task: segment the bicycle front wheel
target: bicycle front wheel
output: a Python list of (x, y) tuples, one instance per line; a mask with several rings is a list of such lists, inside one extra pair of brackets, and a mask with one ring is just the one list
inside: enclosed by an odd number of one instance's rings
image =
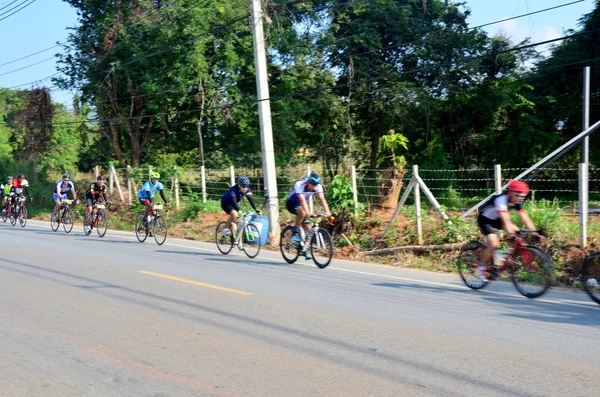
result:
[(19, 216), (19, 221), (22, 228), (23, 228), (26, 226), (27, 220), (27, 209), (25, 205), (22, 205), (21, 210)]
[(287, 226), (281, 231), (280, 238), (280, 250), (284, 259), (287, 263), (292, 264), (297, 260), (300, 252), (300, 247), (299, 243), (293, 239), (293, 231), (292, 226)]
[(519, 293), (528, 298), (536, 298), (544, 294), (552, 285), (553, 267), (551, 258), (542, 250), (533, 246), (524, 246), (519, 251), (515, 252), (509, 262), (510, 275), (512, 281)]
[(72, 231), (74, 223), (74, 215), (73, 211), (69, 208), (67, 208), (63, 214), (63, 226), (64, 230), (66, 233), (70, 233)]
[(330, 263), (333, 257), (334, 250), (332, 238), (330, 234), (327, 230), (323, 229), (319, 229), (318, 233), (314, 233), (311, 239), (310, 244), (310, 248), (314, 263), (321, 269), (326, 268)]
[(51, 215), (51, 221), (50, 219), (51, 228), (55, 233), (58, 229), (60, 225), (60, 210), (54, 210)]
[(220, 222), (216, 228), (215, 237), (216, 244), (218, 249), (222, 254), (226, 255), (233, 249), (234, 240), (231, 229), (226, 227), (226, 222)]
[(470, 288), (475, 290), (484, 288), (489, 284), (479, 278), (476, 271), (479, 266), (479, 258), (483, 249), (487, 246), (479, 241), (472, 241), (467, 243), (463, 246), (457, 259), (457, 267), (461, 278), (465, 285)]
[(10, 218), (10, 222), (12, 226), (15, 226), (17, 222), (18, 212), (18, 208), (16, 207), (15, 206), (12, 210)]
[(137, 238), (140, 243), (144, 242), (148, 236), (148, 229), (144, 224), (144, 214), (139, 214), (136, 220), (135, 231), (135, 233)]
[(152, 227), (153, 236), (157, 245), (162, 245), (165, 241), (167, 237), (167, 224), (166, 220), (162, 215), (158, 215), (154, 220)]
[(93, 220), (94, 216), (93, 213), (87, 213), (84, 218), (83, 229), (86, 236), (91, 234), (93, 224)]
[(260, 233), (257, 227), (252, 224), (247, 224), (243, 232), (243, 249), (246, 254), (249, 258), (253, 258), (257, 256), (260, 251)]
[(102, 211), (100, 211), (97, 215), (97, 219), (96, 230), (99, 237), (102, 238), (106, 234), (108, 225), (108, 220), (106, 212)]
[(582, 267), (582, 277), (581, 281), (586, 292), (590, 297), (594, 301), (600, 305), (600, 252), (595, 254), (587, 257), (584, 261)]

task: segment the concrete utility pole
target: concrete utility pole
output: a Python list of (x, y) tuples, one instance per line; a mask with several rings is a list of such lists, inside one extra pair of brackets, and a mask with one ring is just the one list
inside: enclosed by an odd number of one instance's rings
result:
[[(589, 202), (589, 136), (586, 136), (583, 141), (582, 150), (582, 160), (579, 169), (579, 176), (580, 184), (579, 188), (580, 208), (580, 246), (584, 249), (587, 245), (587, 226)], [(583, 101), (583, 115), (582, 122), (583, 130), (589, 129), (590, 99), (590, 66), (584, 68)]]
[(257, 91), (259, 114), (264, 180), (267, 196), (267, 203), (266, 208), (269, 221), (269, 239), (272, 244), (276, 244), (280, 233), (278, 195), (274, 152), (268, 82), (265, 45), (262, 19), (263, 15), (261, 5), (261, 0), (250, 0), (256, 75)]

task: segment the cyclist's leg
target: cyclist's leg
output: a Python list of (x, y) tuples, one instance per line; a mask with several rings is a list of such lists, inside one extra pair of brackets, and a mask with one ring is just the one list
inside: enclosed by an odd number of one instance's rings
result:
[(61, 198), (55, 193), (53, 193), (53, 200), (55, 203), (55, 207), (53, 212), (58, 211), (62, 202)]
[(92, 213), (94, 202), (91, 197), (90, 197), (86, 195), (85, 197), (86, 207), (86, 216)]
[(500, 242), (498, 235), (493, 230), (501, 227), (501, 220), (494, 220), (480, 215), (477, 220), (480, 230), (486, 237), (486, 247), (482, 251), (479, 258), (479, 265), (478, 272), (483, 280), (487, 281), (487, 277), (483, 273), (486, 269), (487, 264), (489, 263), (495, 249), (499, 248)]
[(146, 199), (144, 204), (145, 206), (145, 218), (147, 221), (151, 212), (155, 215), (154, 208), (154, 203), (152, 199)]

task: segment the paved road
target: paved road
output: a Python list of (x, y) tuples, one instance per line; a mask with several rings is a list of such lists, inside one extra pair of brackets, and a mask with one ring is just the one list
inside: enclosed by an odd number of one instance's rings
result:
[(336, 260), (324, 271), (304, 262), (287, 266), (275, 252), (264, 252), (252, 261), (236, 252), (224, 257), (210, 244), (170, 239), (162, 247), (149, 240), (141, 245), (131, 233), (109, 231), (104, 239), (83, 235), (79, 226), (69, 235), (61, 231), (54, 233), (46, 223), (32, 221), (23, 229), (0, 222), (0, 397), (29, 396), (146, 396), (150, 397), (233, 396), (597, 396), (600, 389), (600, 308), (582, 294), (554, 291), (534, 302), (518, 295), (508, 283), (496, 282), (486, 291), (474, 292), (463, 287), (456, 276)]

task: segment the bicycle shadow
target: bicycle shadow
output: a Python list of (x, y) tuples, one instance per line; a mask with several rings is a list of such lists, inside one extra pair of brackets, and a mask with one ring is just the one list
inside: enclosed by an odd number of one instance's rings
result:
[(118, 244), (141, 244), (137, 241), (117, 240), (103, 238), (100, 238), (96, 236), (85, 236), (82, 238), (77, 238), (74, 240), (93, 242), (107, 243)]
[(595, 306), (582, 302), (581, 303), (565, 304), (558, 302), (550, 302), (524, 298), (525, 297), (489, 296), (484, 296), (483, 299), (494, 304), (500, 304), (509, 312), (497, 314), (501, 316), (542, 322), (572, 324), (596, 327), (600, 326), (600, 305)]
[(429, 285), (425, 285), (417, 283), (372, 283), (371, 286), (392, 288), (401, 289), (413, 289), (419, 291), (424, 291), (424, 290), (432, 292), (439, 294), (471, 294), (474, 292), (468, 289), (458, 288), (452, 288)]
[(208, 252), (201, 252), (193, 251), (195, 252), (187, 251), (163, 250), (155, 250), (155, 252), (159, 253), (177, 255), (199, 256), (214, 257), (219, 257), (223, 255), (219, 254)]

